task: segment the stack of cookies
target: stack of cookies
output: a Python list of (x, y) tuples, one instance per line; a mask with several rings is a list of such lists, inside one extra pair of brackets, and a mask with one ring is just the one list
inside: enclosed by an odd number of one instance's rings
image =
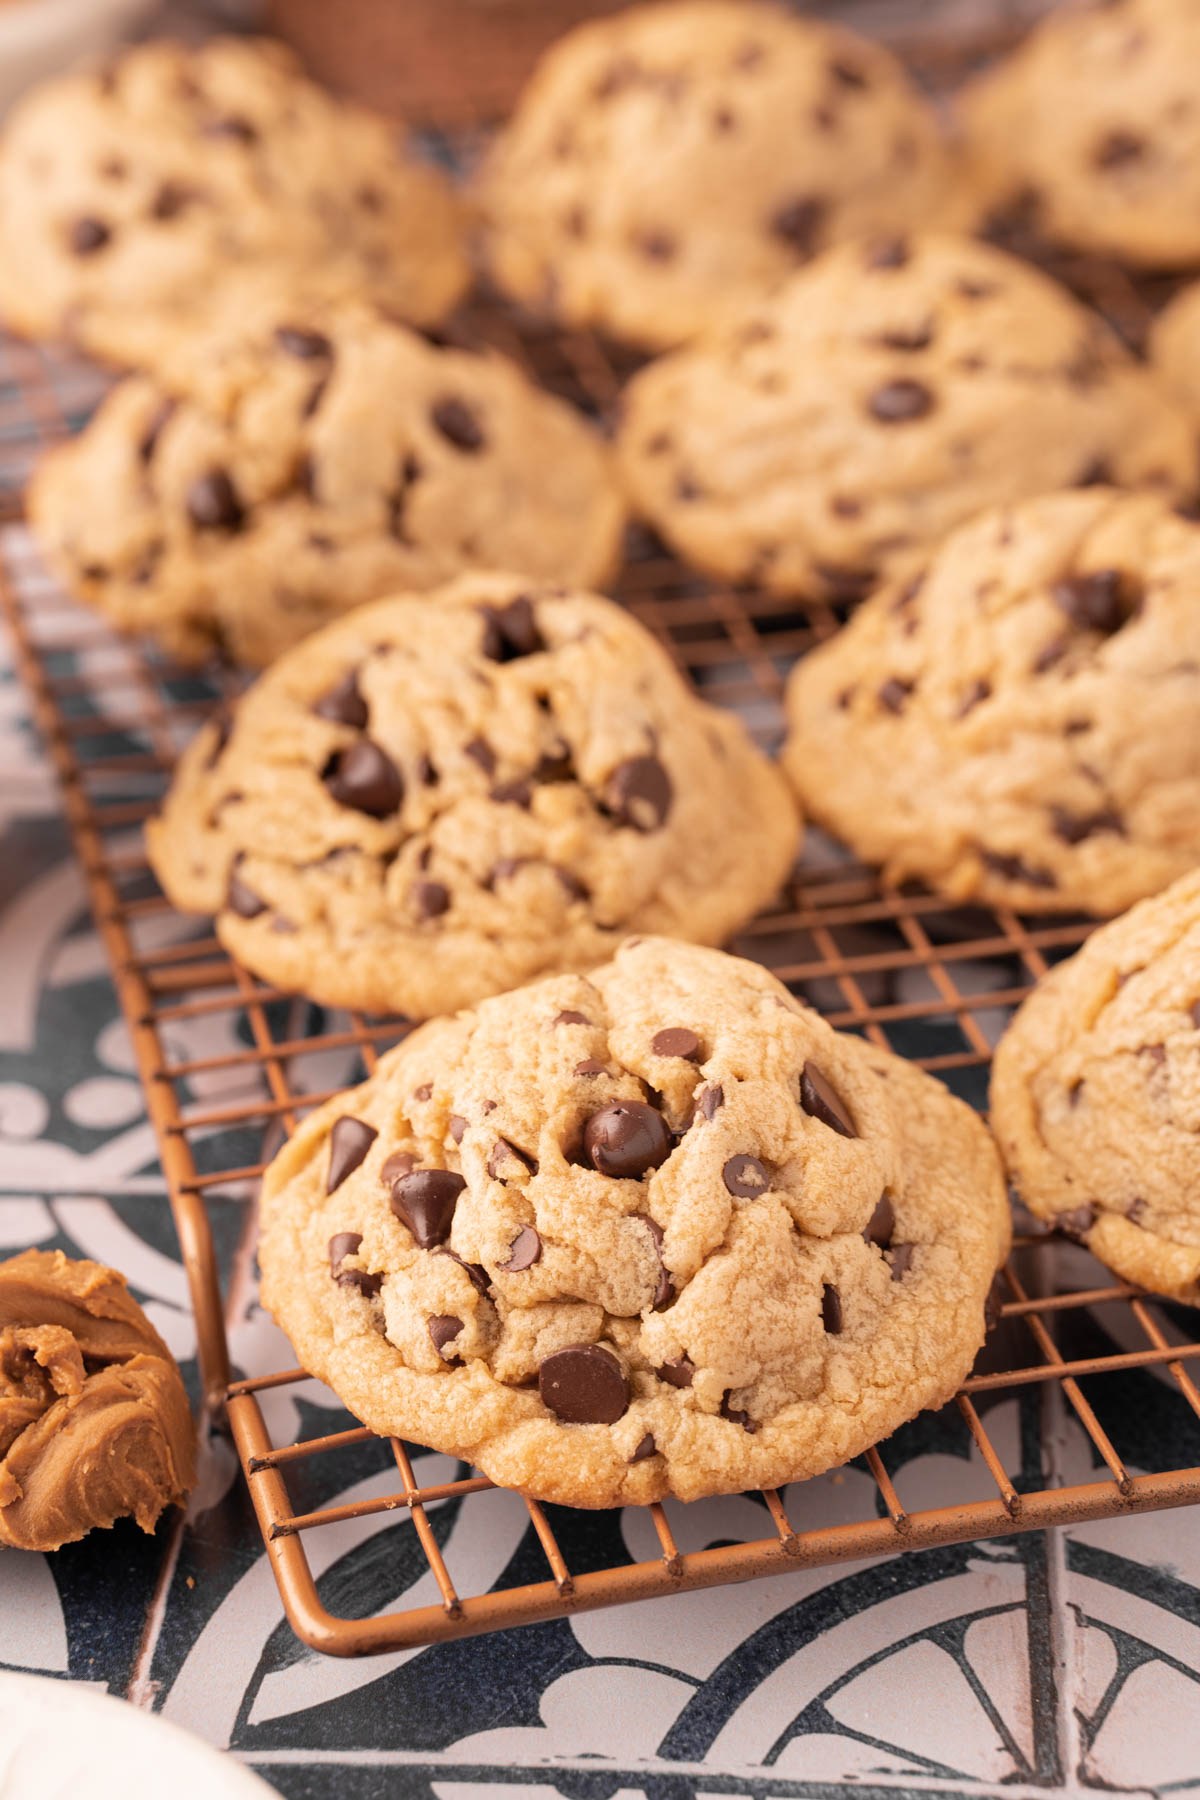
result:
[[(1007, 1186), (1133, 1281), (1187, 1300), (1200, 1290), (1200, 360), (1200, 112), (1191, 95), (1200, 26), (1193, 0), (1127, 0), (1058, 12), (940, 114), (882, 46), (756, 0), (662, 0), (579, 27), (548, 52), (464, 195), (371, 117), (322, 93), (271, 43), (153, 44), (30, 95), (0, 146), (0, 314), (23, 333), (60, 337), (129, 371), (77, 438), (43, 459), (27, 509), (49, 563), (75, 594), (183, 665), (220, 658), (263, 674), (188, 747), (148, 845), (163, 887), (264, 981), (326, 1003), (424, 1020), (363, 1085), (311, 1116), (267, 1172), (262, 1195), (264, 1296), (305, 1360), (372, 1427), (425, 1441), (539, 1497), (589, 1507), (781, 1483), (837, 1465), (955, 1390), (984, 1340), (984, 1300), (1010, 1240)], [(1113, 918), (1027, 1001), (996, 1057), (993, 1139), (985, 1123), (916, 1066), (832, 1030), (761, 968), (715, 949), (778, 896), (800, 850), (803, 815), (895, 883), (917, 880), (955, 901)], [(735, 717), (701, 701), (634, 615), (598, 592), (617, 579), (632, 516), (703, 578), (839, 611), (841, 629), (790, 673), (783, 753), (769, 762)], [(522, 321), (615, 340), (640, 360), (608, 432), (452, 321), (477, 263)], [(1054, 248), (1173, 278), (1145, 357), (1047, 272), (990, 241), (1017, 215)]]

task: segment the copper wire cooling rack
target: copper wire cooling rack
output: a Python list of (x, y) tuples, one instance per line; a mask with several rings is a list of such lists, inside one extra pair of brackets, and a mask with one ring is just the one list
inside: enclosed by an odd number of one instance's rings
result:
[[(41, 571), (22, 528), (7, 532), (1, 595), (21, 672), (62, 787), (64, 806), (137, 1056), (191, 1284), (203, 1378), (211, 1414), (228, 1418), (290, 1624), (309, 1646), (342, 1656), (392, 1650), (613, 1604), (819, 1565), (1178, 1505), (1200, 1499), (1200, 1468), (1165, 1467), (1132, 1474), (1121, 1456), (1109, 1384), (1118, 1373), (1154, 1367), (1200, 1420), (1200, 1396), (1187, 1366), (1200, 1352), (1178, 1309), (1165, 1309), (1099, 1271), (1076, 1291), (1054, 1291), (1054, 1247), (1024, 1238), (1003, 1276), (1002, 1322), (956, 1401), (961, 1439), (981, 1457), (995, 1492), (985, 1500), (947, 1493), (943, 1506), (908, 1511), (887, 1467), (888, 1445), (865, 1456), (876, 1492), (868, 1517), (822, 1529), (799, 1529), (776, 1492), (764, 1494), (760, 1539), (692, 1551), (678, 1548), (668, 1507), (649, 1508), (659, 1555), (573, 1569), (562, 1541), (576, 1538), (569, 1513), (526, 1503), (545, 1567), (540, 1577), (501, 1591), (458, 1592), (440, 1547), (435, 1505), (490, 1489), (469, 1471), (436, 1486), (418, 1486), (406, 1446), (394, 1442), (395, 1491), (353, 1504), (298, 1509), (294, 1495), (312, 1472), (377, 1441), (362, 1427), (274, 1443), (261, 1395), (306, 1379), (293, 1367), (233, 1380), (213, 1232), (214, 1208), (251, 1192), (271, 1149), (325, 1093), (306, 1089), (296, 1071), (324, 1051), (357, 1055), (367, 1072), (404, 1023), (352, 1015), (313, 1017), (230, 962), (206, 925), (184, 936), (146, 866), (139, 827), (155, 806), (180, 747), (234, 677), (187, 677), (71, 605)], [(735, 948), (765, 963), (837, 1024), (910, 1055), (979, 1103), (998, 1026), (1049, 963), (1083, 941), (1085, 924), (967, 911), (922, 892), (893, 892), (831, 854), (800, 873), (780, 906), (740, 933)], [(634, 540), (618, 596), (659, 638), (708, 700), (738, 709), (768, 747), (778, 738), (784, 674), (798, 655), (838, 627), (836, 606), (783, 601), (698, 580), (645, 536)], [(399, 1509), (409, 1515), (441, 1601), (366, 1619), (335, 1617), (323, 1604), (305, 1546), (309, 1534), (340, 1520)], [(0, 340), (0, 517), (19, 520), (19, 489), (32, 455), (80, 421), (103, 383), (77, 365), (11, 340)], [(521, 357), (548, 384), (603, 416), (614, 407), (621, 373), (601, 343), (584, 336), (522, 336), (495, 306), (468, 317), (464, 328)], [(997, 1393), (1047, 1400), (1074, 1418), (1090, 1443), (1094, 1480), (1057, 1487), (1035, 1428), (1033, 1460), (1010, 1472), (986, 1423)], [(172, 1045), (178, 1025), (199, 1020), (226, 1027), (218, 1054), (189, 1058)], [(197, 1101), (194, 1083), (222, 1074), (243, 1085), (235, 1105)], [(1107, 1320), (1099, 1350), (1095, 1328), (1072, 1346), (1072, 1327)], [(252, 1129), (254, 1152), (225, 1153)]]

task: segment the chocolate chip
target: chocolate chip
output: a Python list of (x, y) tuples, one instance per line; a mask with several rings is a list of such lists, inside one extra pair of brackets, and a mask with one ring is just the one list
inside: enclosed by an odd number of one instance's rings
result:
[(416, 775), (419, 783), (424, 786), (434, 786), (438, 785), (440, 778), (437, 770), (428, 756), (424, 753), (419, 753), (414, 766)]
[(1056, 879), (1050, 870), (1026, 863), (1019, 855), (999, 852), (980, 846), (979, 855), (985, 866), (1002, 879), (1048, 890), (1058, 887)]
[(395, 1216), (407, 1227), (420, 1248), (429, 1249), (444, 1242), (449, 1235), (457, 1199), (467, 1184), (462, 1176), (449, 1170), (415, 1170), (396, 1181), (392, 1188), (390, 1206)]
[(1135, 1198), (1128, 1207), (1125, 1215), (1130, 1222), (1136, 1225), (1142, 1225), (1148, 1208), (1144, 1198)]
[(460, 450), (475, 454), (485, 446), (486, 438), (477, 416), (467, 404), (457, 397), (448, 396), (435, 401), (430, 411), (432, 423), (444, 438)]
[(364, 729), (368, 723), (368, 708), (359, 688), (357, 670), (352, 669), (337, 682), (324, 692), (313, 704), (312, 712), (330, 721), (355, 729)]
[(891, 677), (880, 686), (877, 695), (878, 702), (888, 711), (897, 715), (903, 711), (907, 701), (913, 690), (914, 684), (895, 677)]
[(1112, 568), (1066, 578), (1055, 585), (1052, 592), (1055, 602), (1079, 628), (1111, 635), (1121, 628), (1132, 610), (1122, 572)]
[(829, 63), (829, 73), (836, 82), (847, 89), (861, 91), (869, 87), (869, 78), (865, 71), (858, 65), (843, 57), (838, 57)]
[(880, 422), (890, 424), (915, 421), (928, 415), (934, 408), (935, 396), (924, 383), (908, 378), (899, 378), (876, 389), (868, 399), (868, 408), (873, 417)]
[(326, 1184), (326, 1194), (332, 1194), (364, 1160), (377, 1136), (377, 1130), (366, 1123), (350, 1115), (343, 1115), (333, 1125), (330, 1136), (330, 1156)]
[(530, 1174), (537, 1174), (539, 1167), (538, 1160), (530, 1154), (520, 1149), (504, 1137), (497, 1139), (488, 1157), (487, 1166), (488, 1174), (495, 1179), (504, 1180), (502, 1172), (505, 1163), (520, 1163)]
[(1041, 650), (1033, 663), (1033, 672), (1038, 674), (1046, 672), (1062, 661), (1069, 649), (1069, 641), (1065, 638), (1060, 638), (1052, 641)]
[(1190, 1014), (1193, 1025), (1197, 1030), (1200, 1030), (1200, 1000), (1192, 1004)]
[(629, 1463), (633, 1464), (649, 1458), (656, 1454), (656, 1445), (652, 1433), (647, 1433), (642, 1438), (628, 1459)]
[(242, 918), (252, 920), (268, 910), (267, 905), (234, 871), (229, 878), (226, 897), (226, 906)]
[(692, 1386), (696, 1368), (689, 1358), (684, 1357), (668, 1361), (658, 1367), (657, 1374), (665, 1382), (678, 1389), (685, 1389)]
[(71, 227), (69, 239), (72, 251), (79, 256), (89, 256), (104, 248), (110, 241), (112, 234), (110, 227), (102, 221), (93, 217), (82, 217), (74, 221)]
[(550, 864), (551, 869), (571, 901), (586, 901), (590, 899), (590, 889), (573, 872), (559, 864)]
[(895, 1216), (893, 1204), (889, 1195), (885, 1192), (878, 1202), (862, 1234), (865, 1242), (875, 1245), (886, 1250), (890, 1245), (895, 1227)]
[(558, 1013), (550, 1023), (554, 1026), (567, 1024), (574, 1025), (590, 1025), (591, 1021), (584, 1015), (576, 1010), (564, 1009)]
[(574, 1077), (591, 1079), (608, 1072), (606, 1064), (596, 1059), (588, 1058), (581, 1061), (574, 1066), (573, 1073)]
[(244, 522), (244, 510), (230, 476), (222, 468), (214, 468), (195, 478), (189, 485), (186, 494), (186, 510), (196, 528), (237, 532)]
[(618, 824), (644, 832), (651, 832), (661, 827), (670, 812), (673, 795), (671, 779), (663, 765), (656, 757), (647, 755), (625, 760), (613, 770), (606, 783), (604, 799), (605, 808)]
[(655, 1310), (659, 1310), (668, 1304), (674, 1297), (675, 1291), (673, 1281), (663, 1262), (661, 1251), (664, 1233), (657, 1221), (647, 1214), (638, 1212), (631, 1215), (645, 1226), (650, 1234), (659, 1264), (659, 1274), (653, 1304)]
[(1087, 1203), (1073, 1209), (1058, 1213), (1055, 1217), (1053, 1223), (1060, 1231), (1077, 1240), (1082, 1240), (1093, 1227), (1095, 1220), (1095, 1206)]
[(302, 360), (322, 359), (332, 357), (333, 345), (328, 337), (317, 331), (285, 324), (276, 328), (275, 340), (279, 347), (288, 354)]
[(770, 227), (772, 233), (787, 243), (790, 248), (803, 258), (810, 258), (816, 251), (818, 234), (827, 212), (827, 203), (819, 196), (796, 197), (782, 206), (771, 216)]
[(837, 1093), (814, 1063), (807, 1061), (803, 1068), (800, 1085), (800, 1102), (804, 1111), (846, 1138), (856, 1138), (858, 1134), (851, 1116)]
[(453, 1114), (448, 1117), (447, 1126), (450, 1135), (456, 1145), (460, 1144), (469, 1124), (468, 1120), (458, 1115)]
[(727, 1191), (736, 1197), (758, 1198), (770, 1187), (770, 1177), (763, 1163), (749, 1153), (739, 1153), (725, 1161), (722, 1170), (722, 1178)]
[(728, 1390), (721, 1401), (720, 1416), (728, 1421), (738, 1425), (751, 1434), (757, 1433), (758, 1425), (752, 1420), (748, 1411), (733, 1408), (729, 1402), (729, 1395)]
[(177, 402), (172, 398), (164, 398), (155, 409), (145, 427), (137, 446), (137, 453), (140, 460), (144, 465), (149, 463), (152, 459), (163, 431), (177, 408)]
[(910, 1268), (915, 1246), (909, 1242), (892, 1245), (886, 1255), (891, 1267), (891, 1276), (893, 1281), (900, 1281)]
[(542, 1253), (542, 1241), (537, 1231), (530, 1226), (522, 1226), (509, 1246), (509, 1253), (506, 1261), (497, 1265), (500, 1270), (509, 1273), (523, 1272), (540, 1260)]
[(259, 135), (257, 128), (251, 121), (240, 115), (226, 115), (207, 121), (203, 127), (203, 135), (213, 138), (227, 138), (248, 145), (255, 143)]
[(1114, 485), (1111, 466), (1102, 456), (1089, 461), (1075, 479), (1074, 486), (1081, 488)]
[(668, 1058), (676, 1058), (693, 1062), (701, 1060), (701, 1046), (699, 1037), (689, 1029), (681, 1027), (669, 1027), (656, 1032), (651, 1047), (654, 1054)]
[(454, 1315), (433, 1315), (428, 1318), (429, 1334), (436, 1350), (443, 1359), (449, 1362), (458, 1361), (456, 1356), (446, 1357), (444, 1347), (458, 1335), (463, 1328), (463, 1321)]
[(504, 663), (544, 650), (546, 646), (538, 628), (532, 605), (528, 598), (520, 596), (501, 608), (481, 607), (484, 622), (483, 653), (489, 660)]
[(720, 1084), (712, 1084), (702, 1089), (696, 1104), (696, 1112), (707, 1121), (711, 1121), (717, 1112), (724, 1104), (725, 1098), (723, 1088)]
[(375, 818), (384, 818), (398, 810), (404, 798), (403, 780), (394, 763), (373, 739), (363, 738), (344, 749), (335, 752), (326, 764), (322, 777), (328, 792), (337, 803)]
[(927, 349), (933, 341), (933, 325), (928, 321), (920, 326), (891, 328), (880, 333), (876, 340), (881, 346), (900, 352), (916, 353)]
[(827, 1333), (836, 1335), (842, 1332), (844, 1323), (842, 1303), (839, 1291), (836, 1286), (827, 1283), (823, 1286), (822, 1301), (822, 1317), (824, 1328)]
[(671, 1152), (671, 1137), (662, 1115), (651, 1106), (641, 1101), (620, 1100), (611, 1103), (587, 1119), (584, 1132), (584, 1148), (593, 1167), (608, 1177), (639, 1179), (665, 1162)]
[(991, 683), (984, 679), (978, 679), (965, 692), (956, 715), (960, 719), (965, 717), (979, 705), (988, 699), (993, 691)]
[(432, 1092), (432, 1083), (425, 1083), (414, 1090), (414, 1099), (424, 1102), (430, 1099)]
[(474, 738), (464, 745), (464, 753), (468, 756), (489, 776), (494, 773), (497, 759), (494, 750), (485, 738), (480, 735)]
[(464, 1270), (476, 1290), (482, 1294), (488, 1294), (491, 1284), (487, 1271), (482, 1265), (467, 1262), (447, 1245), (434, 1246), (431, 1254), (447, 1257)]
[(630, 1395), (629, 1379), (615, 1355), (599, 1345), (581, 1344), (556, 1351), (544, 1359), (539, 1368), (538, 1385), (542, 1402), (562, 1420), (574, 1423), (614, 1423), (627, 1411)]
[(672, 260), (677, 255), (678, 245), (676, 238), (666, 230), (659, 228), (643, 228), (632, 233), (632, 240), (635, 246), (647, 260), (664, 262)]
[(374, 1297), (379, 1291), (382, 1284), (382, 1275), (361, 1270), (343, 1269), (342, 1264), (345, 1258), (358, 1252), (362, 1242), (361, 1233), (343, 1232), (334, 1235), (329, 1241), (328, 1250), (331, 1277), (339, 1286), (353, 1286), (366, 1298)]
[(1074, 814), (1063, 808), (1056, 807), (1051, 809), (1053, 828), (1056, 836), (1069, 845), (1075, 845), (1096, 834), (1106, 832), (1124, 836), (1124, 822), (1120, 814), (1111, 809), (1103, 809), (1087, 815)]
[(910, 259), (910, 252), (908, 242), (900, 236), (876, 240), (868, 245), (866, 255), (866, 268), (877, 270), (891, 270), (905, 267)]
[(412, 899), (414, 912), (418, 920), (424, 921), (441, 916), (449, 910), (452, 899), (450, 891), (444, 884), (436, 881), (420, 881), (415, 883), (412, 889)]
[(571, 749), (564, 741), (558, 740), (541, 754), (532, 772), (533, 779), (541, 785), (549, 785), (574, 780), (576, 776)]
[(1114, 129), (1105, 135), (1094, 148), (1092, 158), (1094, 166), (1100, 169), (1107, 170), (1125, 166), (1142, 158), (1148, 148), (1145, 139), (1133, 132), (1123, 129)]
[(389, 1155), (380, 1168), (380, 1180), (385, 1187), (390, 1187), (401, 1177), (411, 1172), (415, 1166), (416, 1158), (411, 1152), (398, 1151)]

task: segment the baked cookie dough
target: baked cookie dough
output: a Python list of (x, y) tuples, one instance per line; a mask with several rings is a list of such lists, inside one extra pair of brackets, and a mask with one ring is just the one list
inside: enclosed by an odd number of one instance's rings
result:
[(150, 1533), (165, 1506), (180, 1503), (195, 1480), (195, 1431), (178, 1367), (117, 1272), (89, 1260), (70, 1261), (61, 1251), (30, 1250), (0, 1263), (0, 1545), (47, 1552), (130, 1514)]
[(933, 112), (888, 51), (839, 28), (768, 6), (728, 0), (639, 6), (573, 29), (544, 57), (485, 165), (480, 185), (488, 261), (499, 287), (531, 309), (652, 348), (668, 347), (692, 337), (830, 244), (858, 236), (958, 220), (947, 150)]
[(420, 1029), (381, 1061), (374, 1078), (309, 1117), (263, 1177), (261, 1258), (264, 1300), (309, 1368), (374, 1430), (413, 1438), (478, 1466), (496, 1482), (556, 1503), (596, 1508), (783, 1484), (846, 1462), (921, 1410), (944, 1404), (967, 1373), (984, 1337), (984, 1299), (1009, 1242), (1009, 1213), (999, 1157), (982, 1120), (927, 1074), (861, 1039), (837, 1034), (758, 965), (665, 939), (631, 941), (589, 979), (561, 974)]
[(950, 236), (854, 244), (832, 250), (727, 329), (645, 368), (627, 388), (618, 448), (632, 502), (686, 559), (717, 576), (782, 592), (837, 599), (857, 598), (984, 506), (1054, 489), (1105, 480), (1122, 487), (1155, 486), (1172, 495), (1190, 494), (1198, 483), (1194, 427), (1102, 322), (1041, 273), (986, 245)]
[(991, 1094), (992, 1120), (1014, 1185), (1029, 1210), (1081, 1241), (1122, 1278), (1193, 1305), (1200, 1302), (1200, 871), (1195, 870), (1094, 933), (1077, 954), (1049, 971), (1018, 1011), (995, 1053)]
[(286, 654), (238, 703), (231, 722), (206, 725), (184, 755), (161, 817), (147, 826), (150, 858), (169, 897), (184, 910), (215, 913), (219, 938), (239, 961), (270, 982), (327, 1003), (424, 1017), (453, 1010), (547, 972), (596, 966), (631, 932), (654, 931), (718, 943), (775, 896), (797, 852), (798, 820), (783, 777), (751, 744), (740, 721), (693, 698), (658, 644), (612, 602), (499, 575), (472, 575), (428, 597), (401, 596), (361, 608)]
[(800, 661), (790, 680), (784, 766), (808, 811), (896, 884), (914, 876), (952, 896), (1031, 910), (1115, 914), (1200, 863), (1200, 530), (1155, 497), (1098, 489), (1043, 497), (989, 512), (954, 533), (914, 578), (890, 585), (867, 602), (838, 636)]
[(26, 510), (48, 561), (73, 592), (126, 630), (150, 632), (178, 660), (197, 663), (218, 651), (237, 663), (261, 667), (315, 628), (360, 603), (390, 592), (430, 588), (470, 567), (505, 568), (585, 586), (603, 585), (619, 562), (625, 511), (607, 447), (572, 407), (537, 388), (508, 359), (435, 346), (366, 305), (323, 306), (277, 293), (236, 330), (186, 341), (173, 354), (165, 384), (142, 375), (119, 385), (82, 433), (44, 458), (31, 485)]
[(0, 152), (0, 314), (9, 326), (34, 337), (63, 337), (107, 361), (153, 368), (166, 349), (221, 305), (223, 283), (266, 265), (314, 272), (332, 287), (368, 294), (404, 318), (423, 324), (437, 321), (455, 304), (470, 280), (458, 203), (440, 174), (407, 158), (386, 122), (329, 96), (305, 78), (288, 50), (267, 40), (217, 38), (195, 48), (158, 40), (133, 49), (98, 71), (68, 74), (35, 89), (8, 119)]
[(1191, 416), (1194, 424), (1200, 421), (1200, 282), (1187, 285), (1170, 303), (1158, 317), (1151, 333), (1150, 350), (1151, 360), (1164, 388)]
[(1045, 239), (1142, 267), (1172, 269), (1200, 263), (1200, 113), (1194, 93), (1200, 60), (1200, 10), (1192, 0), (1104, 0), (1104, 4), (1060, 6), (1032, 32), (1018, 51), (966, 90), (960, 108), (973, 189), (982, 210), (1002, 214), (1015, 211)]

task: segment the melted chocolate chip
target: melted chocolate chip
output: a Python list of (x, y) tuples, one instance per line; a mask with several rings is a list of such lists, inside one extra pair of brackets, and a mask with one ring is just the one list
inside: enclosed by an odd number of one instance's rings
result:
[(664, 1234), (661, 1226), (650, 1215), (638, 1212), (631, 1215), (646, 1227), (652, 1239), (659, 1265), (659, 1274), (653, 1304), (655, 1310), (662, 1310), (674, 1297), (675, 1291), (673, 1282), (662, 1259), (661, 1248)]
[(877, 693), (877, 698), (881, 706), (890, 712), (897, 715), (902, 712), (913, 690), (914, 684), (892, 676), (882, 684)]
[(701, 1059), (701, 1046), (699, 1037), (687, 1027), (668, 1027), (657, 1032), (652, 1040), (651, 1048), (654, 1054), (668, 1058), (675, 1058), (695, 1062)]
[(390, 1202), (392, 1212), (408, 1229), (419, 1247), (427, 1250), (446, 1241), (449, 1235), (457, 1199), (467, 1184), (462, 1176), (449, 1170), (416, 1170), (400, 1177), (393, 1185)]
[(507, 1260), (497, 1265), (502, 1272), (513, 1273), (522, 1272), (533, 1266), (541, 1258), (543, 1246), (540, 1236), (536, 1230), (528, 1226), (522, 1226), (510, 1245)]
[(1124, 835), (1124, 822), (1119, 813), (1111, 809), (1103, 809), (1088, 815), (1074, 814), (1063, 808), (1057, 807), (1050, 809), (1055, 835), (1068, 845), (1075, 845), (1096, 834), (1106, 832)]
[(1095, 1220), (1095, 1208), (1091, 1203), (1087, 1203), (1073, 1209), (1058, 1213), (1055, 1217), (1053, 1223), (1060, 1231), (1077, 1240), (1082, 1240), (1093, 1227)]
[(888, 424), (916, 421), (928, 415), (935, 406), (935, 395), (924, 383), (908, 378), (899, 378), (881, 386), (872, 393), (868, 401), (868, 410), (877, 421)]
[(628, 1459), (630, 1465), (645, 1460), (656, 1454), (656, 1445), (652, 1433), (647, 1433), (642, 1438)]
[(889, 1195), (885, 1192), (878, 1202), (862, 1234), (865, 1242), (875, 1245), (885, 1250), (890, 1246), (895, 1226), (895, 1216), (893, 1204)]
[(707, 1121), (711, 1121), (717, 1112), (724, 1104), (724, 1090), (720, 1084), (712, 1084), (702, 1089), (696, 1104), (696, 1112)]
[(822, 1301), (822, 1320), (825, 1331), (830, 1334), (840, 1334), (843, 1329), (844, 1320), (842, 1303), (838, 1287), (827, 1283), (823, 1286)]
[(805, 1063), (801, 1076), (800, 1089), (800, 1102), (804, 1111), (843, 1136), (855, 1139), (858, 1135), (853, 1120), (839, 1096), (815, 1064), (810, 1061)]
[(657, 1374), (665, 1382), (678, 1389), (685, 1389), (692, 1386), (696, 1367), (689, 1358), (684, 1357), (668, 1361), (658, 1367)]
[(288, 354), (302, 360), (324, 359), (333, 356), (333, 346), (328, 337), (317, 331), (285, 324), (278, 327), (275, 332), (275, 341), (280, 348)]
[(481, 609), (484, 621), (483, 653), (490, 661), (505, 663), (544, 650), (546, 646), (539, 630), (531, 603), (527, 597), (520, 596), (501, 608), (485, 607)]
[(487, 444), (485, 434), (475, 412), (461, 399), (448, 395), (436, 401), (431, 408), (430, 415), (433, 424), (443, 437), (461, 451), (475, 454)]
[(891, 1268), (892, 1281), (900, 1281), (910, 1268), (915, 1247), (910, 1241), (893, 1245), (886, 1254)]
[(615, 1355), (599, 1345), (581, 1344), (556, 1351), (542, 1361), (538, 1374), (538, 1386), (542, 1402), (564, 1422), (613, 1424), (627, 1411), (630, 1395), (629, 1379)]
[(441, 916), (449, 910), (452, 902), (450, 890), (442, 883), (435, 881), (419, 881), (414, 884), (411, 892), (414, 913), (418, 920), (425, 921)]
[(101, 250), (110, 242), (112, 234), (110, 227), (103, 221), (93, 217), (82, 217), (74, 221), (70, 229), (69, 240), (72, 251), (78, 256), (90, 256)]
[(770, 226), (772, 233), (783, 241), (802, 258), (810, 258), (816, 252), (818, 235), (827, 212), (827, 203), (819, 196), (810, 195), (795, 198), (781, 206), (771, 217)]
[(661, 827), (669, 814), (673, 796), (671, 779), (663, 765), (656, 757), (647, 755), (630, 759), (618, 765), (609, 776), (604, 793), (604, 807), (618, 824), (644, 832), (651, 832)]
[(671, 1150), (671, 1136), (661, 1114), (645, 1102), (620, 1100), (611, 1103), (587, 1119), (584, 1132), (584, 1148), (592, 1166), (602, 1174), (615, 1178), (639, 1179), (666, 1162)]
[(364, 729), (368, 723), (368, 708), (358, 686), (358, 671), (353, 669), (322, 694), (313, 704), (313, 712), (329, 721), (355, 729)]
[(463, 1321), (454, 1315), (434, 1315), (428, 1318), (429, 1333), (437, 1353), (447, 1362), (457, 1361), (458, 1357), (445, 1355), (445, 1346), (463, 1330)]
[(366, 1123), (350, 1115), (343, 1115), (333, 1125), (330, 1136), (330, 1156), (326, 1184), (326, 1194), (332, 1194), (364, 1160), (377, 1136), (377, 1130)]
[(380, 1168), (380, 1180), (385, 1187), (391, 1187), (399, 1178), (410, 1173), (415, 1166), (416, 1158), (411, 1152), (397, 1151), (389, 1155)]
[(323, 779), (328, 792), (337, 803), (375, 818), (383, 818), (398, 810), (404, 798), (404, 782), (395, 765), (379, 745), (369, 738), (364, 738), (333, 754), (323, 772)]
[(268, 910), (267, 905), (241, 878), (237, 873), (232, 872), (229, 879), (226, 897), (226, 906), (240, 917), (249, 920), (258, 917)]
[(1110, 568), (1066, 578), (1055, 585), (1052, 591), (1054, 600), (1073, 622), (1082, 629), (1112, 635), (1123, 626), (1132, 608), (1122, 571)]
[(227, 471), (215, 467), (197, 477), (189, 484), (186, 494), (186, 509), (193, 524), (200, 529), (237, 532), (244, 523), (244, 510), (236, 490)]
[(766, 1192), (770, 1185), (770, 1178), (767, 1170), (761, 1161), (748, 1153), (739, 1153), (726, 1160), (722, 1169), (722, 1178), (727, 1191), (735, 1197), (756, 1198)]
[(329, 1241), (328, 1250), (331, 1278), (340, 1286), (356, 1288), (364, 1298), (374, 1297), (379, 1291), (382, 1284), (382, 1275), (355, 1269), (344, 1269), (342, 1265), (345, 1258), (358, 1252), (362, 1242), (361, 1233), (343, 1232), (334, 1235)]
[(564, 1009), (558, 1013), (550, 1023), (554, 1026), (567, 1024), (572, 1025), (590, 1025), (591, 1021), (584, 1015), (576, 1010)]

